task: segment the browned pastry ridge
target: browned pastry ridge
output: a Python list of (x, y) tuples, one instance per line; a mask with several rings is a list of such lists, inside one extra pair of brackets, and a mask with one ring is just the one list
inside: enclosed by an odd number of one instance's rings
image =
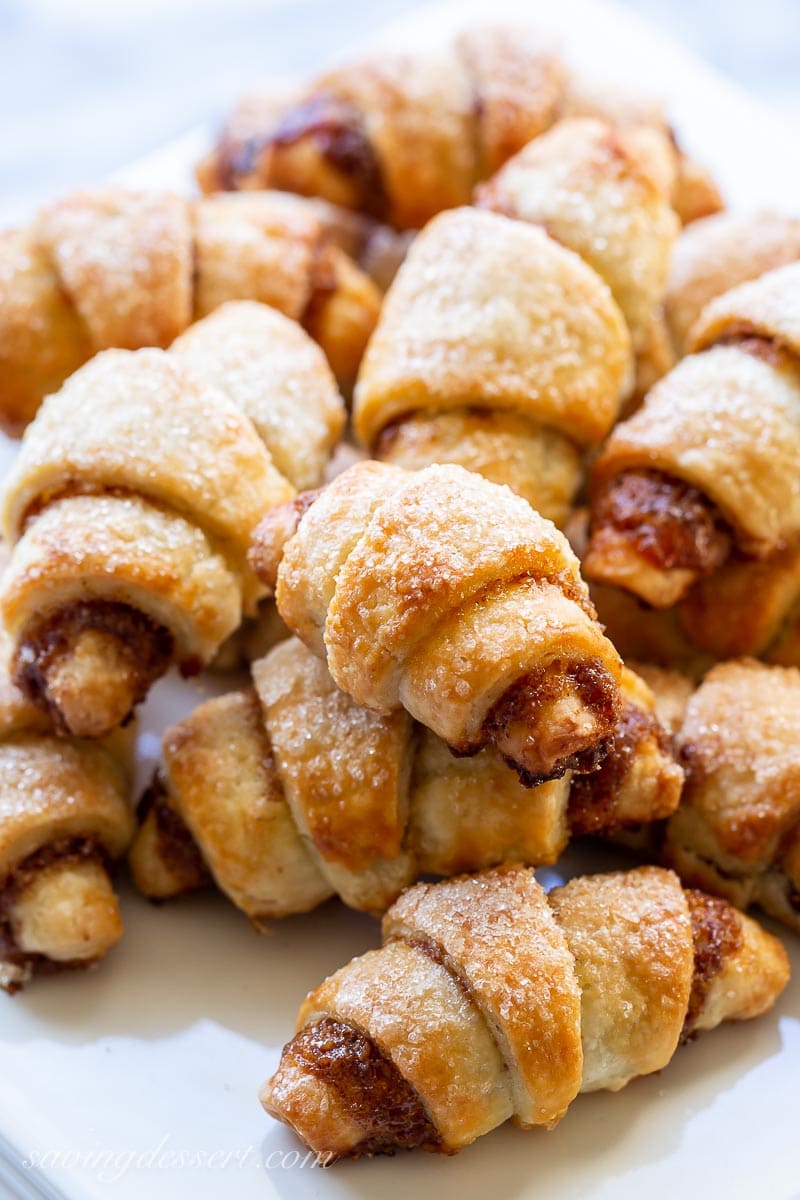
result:
[(232, 302), (190, 328), (169, 350), (106, 351), (78, 371), (58, 393), (49, 397), (29, 430), (6, 487), (3, 513), (4, 531), (14, 551), (0, 590), (0, 610), (14, 644), (14, 674), (26, 694), (49, 713), (57, 728), (81, 736), (103, 736), (125, 720), (156, 679), (173, 663), (189, 674), (208, 662), (265, 593), (246, 561), (251, 535), (263, 513), (320, 477), (344, 423), (344, 407), (323, 354), (298, 325), (271, 308), (250, 302)]
[[(659, 104), (605, 86), (595, 90), (588, 81), (572, 78), (558, 56), (544, 49), (538, 36), (519, 26), (468, 29), (439, 52), (380, 52), (331, 70), (294, 95), (247, 98), (231, 117), (214, 151), (199, 164), (196, 175), (203, 191), (274, 187), (318, 197), (381, 219), (401, 229), (419, 228), (442, 210), (469, 203), (475, 184), (496, 172), (508, 159), (562, 116), (596, 116), (624, 127), (645, 124), (672, 135)], [(718, 210), (722, 205), (718, 191), (706, 172), (680, 151), (672, 139), (672, 202), (684, 222)]]
[[(691, 695), (684, 695), (673, 744), (687, 776), (680, 807), (667, 823), (664, 850), (666, 860), (688, 883), (719, 894), (743, 908), (753, 903), (800, 932), (800, 669), (766, 665), (745, 658), (716, 665)], [(669, 671), (660, 679), (646, 671), (657, 698), (676, 687)]]
[(390, 236), (357, 228), (353, 214), (338, 214), (329, 206), (274, 192), (191, 200), (166, 192), (102, 188), (73, 194), (42, 209), (28, 228), (0, 234), (0, 427), (17, 434), (32, 419), (43, 398), (96, 353), (111, 348), (166, 347), (194, 321), (232, 299), (264, 302), (301, 323), (322, 347), (343, 387), (350, 387), (380, 306), (380, 291), (347, 252), (356, 254), (387, 281), (399, 256)]
[(379, 322), (368, 346), (354, 393), (353, 421), (357, 439), (380, 459), (414, 470), (434, 462), (455, 463), (511, 487), (541, 513), (562, 525), (584, 475), (583, 455), (609, 433), (633, 379), (630, 340), (622, 314), (602, 279), (579, 257), (536, 228), (494, 213), (463, 207), (439, 215), (417, 236), (385, 299)]
[(602, 834), (670, 816), (679, 802), (683, 773), (671, 755), (668, 736), (653, 713), (654, 695), (632, 671), (623, 674), (624, 709), (601, 769), (588, 775), (567, 775), (531, 790), (490, 749), (468, 758), (455, 758), (443, 742), (400, 710), (385, 717), (364, 709), (335, 687), (324, 664), (296, 638), (280, 644), (252, 667), (254, 688), (207, 700), (163, 736), (163, 766), (140, 808), (140, 827), (129, 857), (135, 881), (142, 893), (160, 901), (204, 885), (211, 876), (219, 888), (256, 924), (310, 909), (334, 894), (352, 907), (382, 914), (412, 880), (424, 873), (450, 875), (507, 861), (554, 863), (574, 833)]
[(124, 853), (133, 834), (132, 814), (128, 801), (131, 784), (132, 738), (120, 732), (103, 744), (56, 737), (45, 715), (14, 686), (9, 669), (10, 644), (0, 631), (0, 987), (14, 993), (36, 973), (89, 965), (103, 957), (121, 937), (122, 924), (109, 873), (110, 865)]
[(789, 979), (787, 955), (778, 940), (724, 901), (683, 889), (674, 873), (653, 867), (577, 878), (546, 895), (529, 868), (510, 866), (434, 884), (419, 884), (405, 892), (383, 919), (383, 946), (354, 959), (310, 993), (300, 1008), (296, 1036), (284, 1048), (278, 1069), (261, 1091), (262, 1104), (271, 1115), (293, 1127), (310, 1148), (328, 1160), (415, 1147), (452, 1154), (510, 1118), (520, 1127), (555, 1126), (579, 1092), (620, 1089), (633, 1078), (663, 1069), (683, 1039), (726, 1021), (748, 1019), (768, 1011)]
[(686, 353), (693, 327), (710, 301), (735, 287), (800, 258), (800, 219), (771, 209), (748, 213), (723, 212), (699, 220), (683, 231), (675, 244), (671, 255), (665, 303), (665, 314), (670, 335), (676, 351), (681, 356)]
[(492, 745), (531, 784), (574, 770), (592, 769), (600, 759), (620, 714), (621, 660), (597, 623), (577, 561), (563, 535), (518, 496), (457, 465), (436, 465), (414, 472), (375, 462), (358, 462), (321, 491), (269, 512), (256, 533), (251, 561), (262, 582), (275, 593), (278, 610), (289, 628), (327, 663), (334, 682), (360, 704), (384, 715), (403, 708), (462, 755)]
[(578, 253), (607, 284), (627, 323), (637, 364), (636, 393), (639, 399), (674, 363), (662, 310), (672, 249), (680, 224), (671, 204), (676, 169), (674, 147), (666, 133), (651, 125), (617, 128), (605, 119), (564, 118), (513, 156), (495, 176), (476, 190), (476, 204), (544, 228), (558, 243)]
[(321, 197), (386, 221), (399, 228), (417, 228), (441, 210), (469, 202), (474, 183), (495, 171), (507, 157), (549, 126), (556, 117), (565, 85), (565, 71), (559, 60), (517, 30), (485, 30), (464, 34), (441, 53), (382, 53), (325, 73), (302, 95), (289, 101), (283, 110), (270, 105), (256, 117), (251, 107), (244, 120), (238, 116), (210, 159), (201, 164), (200, 181), (208, 189), (270, 186)]
[(800, 492), (796, 484), (796, 466), (800, 452), (800, 263), (792, 263), (745, 283), (710, 302), (692, 328), (691, 353), (652, 389), (640, 410), (615, 428), (596, 461), (592, 480), (590, 540), (583, 562), (587, 579), (627, 589), (654, 607), (669, 608), (684, 598), (696, 582), (707, 577), (712, 587), (716, 571), (739, 556), (763, 561), (800, 541)]
[(673, 163), (670, 170), (672, 206), (682, 225), (687, 226), (695, 221), (724, 210), (724, 200), (716, 183), (707, 169), (684, 151), (668, 119), (662, 99), (649, 93), (633, 90), (601, 74), (593, 75), (571, 71), (568, 80), (560, 117), (596, 118), (623, 132), (649, 128), (669, 139), (672, 146)]

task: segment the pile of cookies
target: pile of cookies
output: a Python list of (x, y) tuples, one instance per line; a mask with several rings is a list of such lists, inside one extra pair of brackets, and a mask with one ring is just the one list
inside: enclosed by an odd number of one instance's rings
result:
[[(26, 228), (0, 235), (0, 422), (24, 440), (4, 490), (0, 665), (0, 984), (16, 992), (36, 974), (98, 963), (123, 934), (113, 876), (123, 859), (142, 895), (161, 901), (213, 884), (259, 928), (332, 898), (383, 918), (383, 946), (355, 959), (309, 995), (262, 1102), (326, 1160), (408, 1147), (454, 1152), (503, 1122), (554, 1126), (579, 1092), (617, 1088), (666, 1064), (686, 1037), (769, 1010), (789, 978), (784, 947), (742, 910), (753, 903), (800, 931), (800, 219), (778, 213), (729, 214), (710, 175), (681, 150), (658, 104), (588, 86), (525, 30), (468, 30), (441, 53), (383, 54), (332, 70), (293, 95), (245, 100), (197, 172), (201, 198), (103, 187), (51, 203)], [(131, 792), (136, 708), (172, 666), (185, 674), (239, 666), (241, 687), (205, 702), (163, 734), (163, 763), (134, 810)], [(625, 843), (640, 859), (630, 870), (579, 877), (546, 895), (532, 868), (555, 863), (574, 837)]]

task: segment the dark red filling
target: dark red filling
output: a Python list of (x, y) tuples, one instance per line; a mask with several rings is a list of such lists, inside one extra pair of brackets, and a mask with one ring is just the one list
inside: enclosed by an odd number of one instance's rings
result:
[(722, 564), (731, 551), (731, 533), (714, 505), (694, 486), (657, 471), (629, 470), (611, 479), (597, 491), (592, 506), (592, 535), (604, 527), (611, 527), (628, 538), (640, 556), (659, 569), (687, 569), (705, 575)]

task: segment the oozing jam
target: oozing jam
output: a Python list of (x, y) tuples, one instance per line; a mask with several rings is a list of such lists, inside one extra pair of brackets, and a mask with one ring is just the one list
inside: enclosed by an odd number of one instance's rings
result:
[(592, 535), (609, 526), (624, 535), (640, 556), (654, 566), (663, 569), (688, 569), (700, 574), (707, 574), (722, 564), (731, 551), (730, 531), (713, 504), (696, 487), (656, 471), (630, 469), (611, 479), (595, 495), (592, 514)]

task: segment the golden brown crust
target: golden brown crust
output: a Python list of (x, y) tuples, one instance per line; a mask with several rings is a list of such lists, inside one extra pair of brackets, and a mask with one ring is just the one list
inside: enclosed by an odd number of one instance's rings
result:
[[(256, 531), (251, 559), (258, 574), (274, 592), (280, 613), (290, 629), (321, 657), (325, 657), (323, 634), (328, 607), (335, 591), (335, 579), (347, 556), (358, 543), (373, 514), (385, 498), (391, 481), (400, 484), (405, 476), (398, 472), (393, 478), (389, 468), (368, 460), (345, 471), (320, 492), (301, 494), (291, 506), (285, 505), (270, 512)], [(296, 585), (292, 575), (290, 549), (298, 560)]]
[(679, 220), (684, 227), (694, 222), (721, 213), (725, 207), (725, 199), (715, 179), (707, 167), (683, 151), (680, 147), (676, 147), (677, 170), (672, 195), (672, 203)]
[[(164, 777), (171, 801), (196, 842), (218, 887), (257, 924), (285, 914), (314, 907), (333, 892), (315, 868), (314, 863), (297, 832), (273, 765), (270, 744), (262, 724), (258, 700), (252, 692), (241, 692), (208, 701), (164, 735)], [(235, 756), (225, 752), (232, 745), (236, 746)]]
[(572, 72), (569, 79), (561, 111), (562, 117), (589, 117), (604, 121), (623, 131), (629, 131), (637, 135), (644, 132), (649, 141), (651, 130), (670, 141), (671, 153), (667, 156), (661, 150), (651, 158), (651, 166), (658, 169), (664, 187), (669, 193), (672, 206), (682, 225), (719, 211), (724, 207), (724, 200), (716, 183), (708, 169), (690, 156), (682, 149), (667, 119), (662, 99), (646, 92), (631, 90), (599, 75)]
[[(450, 1153), (512, 1116), (511, 1079), (494, 1036), (462, 984), (438, 958), (433, 945), (399, 938), (353, 961), (309, 994), (298, 1015), (298, 1030), (327, 1017), (346, 1021), (362, 1031), (396, 1067), (415, 1091), (440, 1136), (441, 1149)], [(289, 1091), (294, 1091), (297, 1075), (287, 1081)], [(448, 1063), (459, 1062), (461, 1069), (453, 1073)], [(311, 1114), (298, 1112), (305, 1124)]]
[[(663, 182), (664, 172), (651, 162), (671, 156), (669, 139), (655, 129), (615, 130), (610, 124), (590, 118), (564, 119), (509, 160), (496, 176), (478, 190), (477, 199), (482, 206), (543, 227), (558, 242), (579, 254), (608, 285), (630, 329), (635, 351), (643, 348), (650, 324), (664, 295), (671, 247), (679, 228)], [(591, 205), (591, 220), (585, 215)]]
[(236, 114), (202, 173), (205, 185), (229, 188), (268, 186), (320, 197), (385, 220), (400, 229), (419, 228), (439, 211), (469, 202), (474, 182), (492, 171), (555, 120), (566, 82), (563, 66), (524, 30), (494, 28), (468, 31), (439, 54), (382, 53), (324, 73), (300, 97), (290, 99), (280, 116), (273, 102), (252, 103)]
[(596, 464), (594, 480), (596, 488), (626, 470), (655, 470), (691, 485), (708, 498), (733, 530), (739, 546), (763, 556), (794, 537), (798, 516), (790, 478), (799, 428), (796, 415), (800, 401), (800, 377), (797, 364), (783, 355), (775, 363), (738, 345), (724, 345), (684, 359), (652, 390), (644, 406), (631, 418), (616, 427)]
[(410, 718), (400, 710), (383, 719), (358, 707), (334, 685), (324, 664), (293, 638), (275, 649), (267, 658), (253, 665), (253, 676), (281, 780), (298, 823), (323, 858), (357, 871), (367, 866), (374, 858), (393, 859), (401, 852), (408, 805), (408, 744), (411, 731)]
[(277, 187), (331, 201), (387, 220), (402, 228), (418, 227), (445, 208), (467, 203), (473, 184), (499, 170), (507, 160), (563, 117), (600, 119), (634, 137), (653, 134), (668, 141), (664, 150), (650, 153), (673, 206), (684, 223), (721, 208), (721, 196), (707, 171), (678, 149), (659, 102), (569, 74), (557, 54), (552, 53), (537, 34), (521, 26), (490, 26), (468, 29), (441, 51), (430, 53), (381, 52), (326, 72), (300, 93), (247, 96), (232, 113), (213, 152), (198, 165), (197, 174), (202, 190)]
[[(147, 632), (141, 665), (148, 661), (155, 670), (164, 670), (173, 656), (188, 671), (196, 670), (238, 624), (242, 608), (241, 582), (196, 526), (134, 498), (80, 496), (48, 506), (18, 544), (4, 582), (2, 601), (4, 618), (15, 640), (18, 665), (34, 686), (29, 694), (50, 709), (57, 708), (64, 725), (97, 737), (110, 731), (125, 717), (151, 679), (138, 668), (136, 646), (128, 641), (130, 629), (144, 626)], [(66, 628), (77, 605), (90, 616), (67, 646), (59, 635), (59, 613), (64, 615)], [(58, 654), (50, 656), (48, 629), (54, 630)], [(119, 613), (123, 621), (105, 619), (110, 612)]]
[[(579, 258), (533, 227), (484, 211), (461, 209), (437, 217), (414, 242), (387, 296), (378, 326), (365, 357), (355, 395), (354, 421), (357, 435), (365, 445), (371, 445), (383, 427), (414, 411), (482, 408), (519, 413), (537, 424), (553, 427), (581, 446), (601, 440), (614, 420), (625, 388), (630, 362), (629, 341), (622, 317), (603, 283)], [(460, 264), (458, 297), (452, 293), (452, 264)], [(543, 332), (554, 324), (564, 331), (557, 344)]]
[[(520, 1125), (553, 1125), (560, 1119), (579, 1088), (582, 1061), (578, 1032), (579, 992), (567, 943), (553, 916), (544, 893), (529, 870), (501, 868), (480, 876), (462, 877), (436, 885), (420, 884), (404, 893), (383, 920), (383, 938), (430, 941), (450, 973), (460, 980), (493, 1034), (510, 1072), (515, 1118)], [(508, 996), (522, 988), (526, 1003), (509, 1004)]]
[(691, 909), (695, 954), (695, 975), (684, 1037), (715, 1027), (722, 1020), (736, 1021), (755, 1018), (768, 1011), (788, 981), (790, 971), (789, 960), (783, 945), (752, 920), (725, 902), (687, 890), (686, 895)]
[(381, 305), (381, 296), (374, 284), (348, 257), (339, 247), (331, 244), (319, 247), (314, 262), (313, 288), (302, 318), (303, 327), (323, 349), (332, 370), (347, 395), (351, 393), (359, 365), (378, 318)]
[[(304, 194), (316, 195), (387, 221), (398, 228), (418, 228), (432, 213), (462, 203), (468, 197), (475, 174), (474, 150), (469, 136), (472, 104), (469, 77), (459, 63), (448, 56), (421, 56), (397, 53), (324, 73), (298, 105), (287, 112), (272, 135), (269, 150), (262, 158), (266, 183)], [(412, 171), (416, 186), (408, 186)]]
[(653, 867), (575, 879), (550, 894), (549, 900), (572, 954), (581, 998), (581, 1032), (583, 1051), (581, 1091), (618, 1090), (634, 1077), (662, 1069), (669, 1062), (677, 1046), (684, 1023), (693, 977), (694, 957), (688, 909), (682, 888), (673, 873)]
[(446, 745), (427, 730), (417, 730), (410, 788), (410, 809), (407, 842), (416, 859), (418, 872), (447, 876), (496, 865), (507, 860), (535, 864), (554, 863), (566, 847), (570, 832), (567, 820), (567, 804), (572, 777), (567, 775), (532, 789), (525, 786), (497, 754), (488, 749), (466, 759), (453, 756)]
[(343, 385), (350, 388), (379, 309), (380, 291), (337, 242), (354, 242), (354, 234), (336, 233), (333, 217), (324, 218), (315, 205), (269, 192), (190, 201), (169, 193), (107, 187), (76, 193), (42, 210), (29, 230), (5, 234), (0, 239), (0, 365), (4, 382), (0, 394), (0, 420), (8, 431), (16, 432), (33, 417), (42, 400), (97, 351), (112, 348), (166, 347), (193, 321), (231, 300), (259, 301), (302, 323), (318, 340)]
[(89, 335), (93, 352), (111, 348), (134, 349), (143, 346), (167, 346), (191, 319), (192, 251), (189, 207), (183, 199), (171, 193), (128, 191), (114, 187), (74, 193), (40, 211), (34, 223), (34, 237), (50, 258), (60, 287), (67, 293)]
[(678, 619), (679, 609), (653, 609), (622, 588), (592, 583), (591, 595), (600, 619), (608, 636), (626, 661), (643, 661), (683, 671), (693, 679), (699, 679), (705, 670), (714, 663), (714, 658), (702, 653), (681, 630)]
[[(278, 472), (298, 491), (315, 487), (322, 482), (330, 457), (342, 434), (347, 414), (331, 371), (321, 351), (295, 323), (270, 307), (245, 300), (219, 306), (211, 316), (191, 326), (173, 345), (169, 354), (221, 390), (250, 419), (267, 449)], [(281, 499), (289, 498), (285, 487)]]
[[(693, 1000), (688, 1032), (766, 1012), (788, 981), (788, 961), (775, 938), (724, 904), (686, 895), (673, 872), (651, 868), (580, 878), (546, 896), (528, 869), (511, 866), (434, 885), (420, 884), (406, 892), (383, 919), (384, 946), (352, 961), (310, 994), (300, 1009), (297, 1037), (285, 1048), (277, 1073), (261, 1090), (262, 1103), (270, 1114), (290, 1124), (310, 1146), (334, 1157), (415, 1144), (452, 1153), (510, 1117), (522, 1125), (555, 1123), (580, 1090), (618, 1089), (635, 1076), (662, 1069), (676, 1050)], [(378, 1056), (374, 1111), (385, 1114), (378, 1126), (368, 1113), (362, 1082), (370, 1076), (372, 1055)], [(354, 1029), (363, 1042), (363, 1075), (346, 1049), (355, 1043)], [(344, 1054), (329, 1062), (332, 1041)], [(315, 1030), (322, 1050), (314, 1052)]]
[(711, 300), (737, 286), (800, 257), (800, 219), (774, 211), (765, 210), (747, 214), (723, 212), (696, 222), (680, 236), (675, 245), (671, 259), (665, 306), (670, 333), (678, 353), (685, 354), (691, 330), (705, 307)]
[[(440, 1139), (417, 1094), (394, 1065), (369, 1038), (353, 1025), (343, 1021), (326, 1018), (304, 1028), (285, 1048), (281, 1069), (288, 1075), (307, 1071), (326, 1096), (332, 1095), (338, 1121), (353, 1126), (355, 1141), (347, 1153), (352, 1157), (412, 1148), (439, 1149)], [(323, 1139), (312, 1147), (327, 1166), (333, 1161), (338, 1149), (329, 1149)], [(268, 1111), (283, 1107), (279, 1077), (265, 1105)], [(296, 1098), (290, 1089), (287, 1095), (285, 1116), (291, 1124), (291, 1111)]]
[(411, 470), (421, 469), (434, 462), (456, 464), (479, 473), (494, 483), (505, 485), (528, 501), (540, 514), (563, 529), (583, 472), (581, 454), (578, 448), (559, 432), (536, 425), (522, 415), (488, 408), (472, 408), (443, 411), (419, 411), (401, 418), (383, 429), (374, 446), (374, 456), (382, 461)]
[(124, 796), (127, 781), (118, 764), (103, 746), (31, 734), (20, 734), (0, 744), (0, 752), (4, 761), (2, 820), (0, 824), (0, 877), (6, 880), (23, 860), (50, 842), (73, 837), (86, 837), (106, 850), (110, 857), (117, 858), (126, 848), (131, 832), (131, 818)]
[(258, 161), (265, 140), (277, 125), (287, 108), (301, 97), (298, 88), (285, 85), (278, 85), (245, 95), (237, 102), (220, 131), (218, 146), (202, 158), (195, 166), (195, 176), (202, 193), (207, 194), (239, 188), (246, 190), (261, 190), (262, 185), (257, 177)]
[(266, 304), (296, 321), (301, 320), (309, 302), (313, 284), (314, 260), (320, 241), (319, 223), (314, 213), (307, 210), (299, 199), (295, 206), (288, 207), (268, 194), (245, 193), (235, 196), (225, 195), (206, 198), (194, 207), (194, 250), (196, 262), (193, 310), (195, 319), (207, 316), (222, 304), (232, 300), (248, 299)]
[(687, 772), (684, 803), (704, 821), (723, 854), (737, 861), (745, 871), (763, 869), (774, 859), (784, 834), (800, 820), (800, 758), (797, 747), (800, 742), (800, 671), (794, 668), (769, 667), (749, 659), (714, 666), (690, 701), (677, 743)]
[(9, 668), (9, 648), (4, 634), (0, 636), (0, 986), (15, 992), (35, 973), (62, 966), (85, 965), (102, 957), (121, 937), (122, 926), (107, 867), (125, 851), (133, 833), (132, 818), (127, 801), (130, 782), (129, 741), (120, 737), (101, 744), (55, 737), (43, 712), (29, 704), (13, 683)]
[(794, 928), (798, 928), (800, 864), (797, 853), (800, 812), (797, 801), (797, 719), (800, 679), (797, 669), (771, 666), (744, 659), (716, 665), (692, 697), (675, 743), (688, 774), (683, 802), (668, 824), (664, 855), (686, 881), (722, 895), (743, 907), (756, 903)]
[(800, 262), (793, 261), (737, 286), (712, 300), (705, 307), (691, 331), (689, 350), (695, 352), (727, 340), (763, 339), (786, 351), (796, 359), (800, 356), (800, 304), (796, 301), (800, 287)]
[[(296, 639), (283, 642), (252, 668), (260, 708), (246, 692), (205, 702), (164, 738), (165, 777), (140, 805), (140, 828), (131, 856), (136, 884), (148, 897), (167, 898), (203, 884), (196, 855), (200, 852), (231, 899), (260, 920), (310, 908), (333, 891), (351, 907), (382, 913), (412, 879), (425, 872), (449, 875), (515, 859), (535, 864), (555, 862), (568, 840), (569, 776), (529, 789), (497, 754), (487, 750), (472, 758), (455, 758), (440, 739), (413, 724), (402, 710), (385, 717), (360, 708), (334, 686), (322, 662)], [(629, 747), (613, 781), (594, 773), (583, 793), (584, 812), (589, 814), (594, 787), (600, 816), (594, 830), (662, 816), (670, 793), (670, 772), (680, 774), (661, 749), (661, 741), (651, 720), (647, 735)], [(249, 849), (253, 826), (268, 796), (273, 796), (271, 814), (281, 813), (280, 830)], [(639, 706), (652, 703), (644, 685), (626, 672), (626, 689)], [(232, 856), (230, 846), (249, 848)]]
[(467, 70), (471, 80), (478, 147), (477, 173), (479, 178), (486, 178), (496, 171), (514, 154), (549, 128), (558, 117), (567, 81), (567, 74), (560, 58), (542, 45), (539, 39), (520, 27), (483, 27), (466, 30), (453, 42), (456, 55)]
[(3, 615), (16, 643), (18, 666), (32, 696), (50, 709), (59, 724), (87, 737), (102, 735), (122, 721), (173, 660), (190, 673), (209, 660), (245, 616), (253, 616), (263, 589), (245, 561), (252, 533), (264, 512), (294, 496), (293, 482), (303, 486), (320, 482), (345, 422), (344, 406), (322, 353), (296, 324), (270, 308), (250, 302), (227, 303), (179, 338), (171, 350), (108, 351), (88, 363), (43, 407), (16, 462), (5, 496), (4, 522), (9, 538), (19, 539), (3, 588)]
[[(762, 559), (795, 542), (800, 524), (793, 465), (800, 448), (800, 331), (795, 312), (795, 292), (800, 284), (800, 264), (790, 264), (739, 287), (711, 302), (695, 325), (691, 353), (654, 387), (642, 408), (615, 429), (594, 465), (593, 503), (598, 510), (596, 533), (590, 540), (586, 558), (587, 575), (600, 582), (622, 585), (655, 605), (670, 606), (683, 597), (700, 574), (710, 570), (711, 578), (734, 550)], [(690, 517), (691, 539), (695, 544), (705, 525), (728, 525), (731, 535), (728, 551), (718, 538), (714, 554), (702, 556), (701, 563), (646, 562), (649, 543), (658, 543), (662, 524), (661, 507), (650, 503), (651, 486), (639, 513), (601, 511), (612, 497), (631, 500), (631, 484), (654, 473), (667, 480), (671, 495), (676, 487), (701, 496), (706, 512)]]
[[(600, 746), (617, 715), (618, 659), (593, 619), (575, 559), (563, 537), (519, 498), (456, 466), (434, 466), (414, 474), (380, 464), (361, 463), (340, 475), (307, 510), (286, 546), (278, 571), (276, 598), (282, 617), (316, 654), (325, 655), (334, 680), (358, 702), (385, 714), (401, 706), (460, 751), (473, 751), (491, 740), (528, 775), (543, 778), (559, 773), (574, 754)], [(525, 712), (532, 725), (513, 719), (506, 730), (486, 718), (505, 694), (543, 670), (563, 678), (564, 702), (548, 746), (545, 714), (553, 714), (551, 692), (539, 709), (533, 691)], [(597, 681), (596, 701), (583, 693), (579, 678), (585, 670)]]
[[(43, 615), (93, 600), (126, 604), (149, 617), (155, 624), (169, 629), (175, 640), (177, 660), (188, 664), (207, 659), (222, 639), (237, 626), (242, 608), (241, 583), (224, 558), (195, 525), (139, 498), (110, 495), (76, 496), (53, 503), (30, 525), (16, 547), (1, 590), (5, 624), (19, 646), (24, 639), (28, 622), (37, 623)], [(114, 573), (108, 571), (109, 561), (113, 561)]]
[(689, 699), (694, 690), (694, 684), (690, 676), (682, 671), (672, 668), (665, 668), (649, 663), (633, 662), (628, 659), (628, 667), (649, 687), (653, 700), (653, 709), (661, 725), (671, 739), (675, 738), (683, 724)]
[(245, 556), (253, 527), (264, 509), (291, 496), (291, 488), (275, 469), (248, 416), (218, 388), (170, 354), (157, 350), (123, 351), (109, 349), (75, 373), (60, 392), (48, 398), (14, 466), (4, 497), (3, 530), (10, 543), (19, 538), (33, 505), (49, 502), (67, 488), (99, 493), (112, 489), (142, 495), (185, 516), (209, 535), (227, 545), (234, 565)]
[[(612, 425), (629, 384), (632, 365), (629, 338), (620, 312), (600, 279), (574, 255), (539, 230), (491, 213), (462, 208), (437, 217), (417, 238), (388, 293), (360, 372), (354, 398), (354, 425), (358, 438), (380, 458), (412, 469), (436, 462), (456, 463), (510, 487), (542, 513), (562, 525), (582, 479), (581, 450), (599, 441)], [(454, 298), (451, 279), (458, 264), (459, 294)], [(557, 340), (547, 331), (560, 330)]]
[(677, 615), (683, 633), (695, 645), (718, 659), (752, 655), (786, 666), (800, 665), (800, 648), (797, 644), (797, 635), (800, 599), (800, 548), (793, 543), (760, 561), (734, 554), (718, 572), (696, 584), (678, 606)]
[(404, 255), (413, 235), (401, 233), (362, 214), (335, 205), (316, 197), (304, 197), (289, 192), (275, 191), (266, 192), (259, 188), (259, 194), (268, 196), (269, 204), (276, 215), (281, 214), (290, 223), (300, 219), (306, 222), (312, 217), (323, 231), (324, 243), (337, 247), (365, 272), (381, 292), (385, 291)]
[(92, 349), (88, 334), (68, 299), (60, 290), (48, 255), (25, 230), (0, 233), (0, 363), (2, 378), (0, 394), (0, 428), (11, 436), (19, 436), (34, 414), (44, 396), (58, 389), (65, 378), (90, 357)]
[(137, 808), (138, 829), (128, 855), (128, 862), (134, 882), (140, 891), (150, 899), (157, 901), (168, 899), (203, 887), (210, 881), (211, 877), (196, 842), (180, 814), (171, 803), (163, 778), (157, 773), (151, 785), (142, 796)]
[(381, 304), (378, 289), (337, 242), (345, 239), (334, 233), (332, 220), (323, 221), (316, 205), (278, 193), (261, 192), (210, 197), (194, 205), (196, 269), (194, 307), (195, 318), (206, 316), (227, 301), (244, 299), (263, 303), (303, 325), (322, 348), (336, 376), (346, 387), (351, 385)]

